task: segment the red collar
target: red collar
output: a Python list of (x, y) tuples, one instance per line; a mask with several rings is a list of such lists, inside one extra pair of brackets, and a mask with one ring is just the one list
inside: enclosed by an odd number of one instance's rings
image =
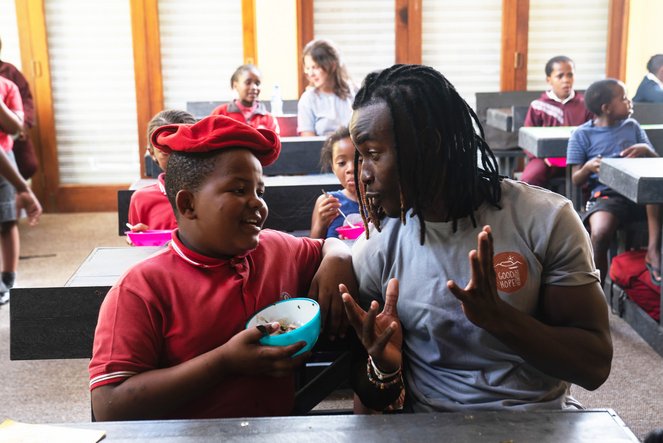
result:
[(194, 266), (206, 269), (217, 268), (228, 264), (232, 265), (245, 259), (245, 257), (252, 251), (248, 251), (245, 255), (232, 257), (233, 258), (215, 258), (203, 255), (195, 252), (186, 247), (181, 241), (178, 236), (179, 228), (173, 231), (172, 235), (172, 239), (168, 247), (173, 250), (178, 256), (188, 263)]

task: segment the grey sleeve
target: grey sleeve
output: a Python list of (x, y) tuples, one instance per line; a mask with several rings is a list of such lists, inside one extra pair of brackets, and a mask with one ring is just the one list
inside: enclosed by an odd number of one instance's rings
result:
[(576, 212), (572, 207), (570, 202), (566, 202), (559, 210), (551, 229), (543, 265), (542, 283), (551, 285), (566, 286), (579, 286), (599, 281), (599, 272), (594, 265), (592, 249), (589, 235)]

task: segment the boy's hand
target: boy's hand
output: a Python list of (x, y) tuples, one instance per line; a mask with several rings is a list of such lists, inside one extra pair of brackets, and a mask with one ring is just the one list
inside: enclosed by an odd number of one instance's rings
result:
[(134, 225), (130, 225), (128, 222), (126, 225), (132, 232), (140, 232), (149, 230), (149, 226), (143, 223), (138, 223)]
[(263, 336), (276, 332), (279, 327), (278, 321), (243, 330), (238, 333), (222, 346), (225, 357), (225, 364), (229, 373), (238, 374), (265, 375), (275, 377), (283, 377), (291, 374), (294, 369), (302, 365), (310, 356), (310, 351), (294, 357), (292, 356), (306, 345), (304, 341), (288, 346), (265, 346), (258, 342)]
[(382, 312), (378, 313), (379, 304), (374, 300), (367, 312), (357, 305), (353, 298), (348, 292), (348, 288), (342, 284), (338, 287), (342, 294), (345, 309), (350, 323), (355, 330), (358, 337), (376, 365), (384, 372), (393, 372), (399, 369), (402, 363), (402, 332), (397, 310), (397, 303), (399, 294), (398, 279), (392, 278), (388, 283), (384, 299), (385, 303)]
[(620, 156), (625, 158), (648, 157), (656, 157), (656, 155), (649, 147), (646, 143), (639, 143), (631, 146), (623, 150), (620, 154)]
[(592, 159), (591, 159), (585, 163), (584, 168), (594, 173), (598, 174), (599, 173), (602, 157), (603, 156), (599, 155), (598, 156)]
[(350, 250), (343, 242), (335, 238), (327, 238), (323, 251), (327, 251), (324, 255), (319, 268), (313, 278), (308, 294), (310, 298), (317, 300), (320, 305), (323, 329), (330, 340), (334, 340), (336, 336), (344, 337), (348, 326), (348, 322), (339, 290), (339, 284), (343, 282), (354, 290), (356, 286), (356, 280), (352, 266)]
[(28, 217), (28, 221), (29, 225), (33, 226), (37, 224), (42, 213), (42, 208), (39, 202), (34, 194), (30, 188), (28, 188), (24, 191), (16, 192), (17, 207), (25, 209)]

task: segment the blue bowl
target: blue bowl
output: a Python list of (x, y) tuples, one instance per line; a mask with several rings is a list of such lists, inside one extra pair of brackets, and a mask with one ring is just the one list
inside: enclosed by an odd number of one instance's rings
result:
[(284, 325), (293, 324), (297, 328), (280, 334), (265, 336), (259, 342), (269, 346), (287, 346), (302, 341), (306, 341), (306, 346), (294, 355), (298, 355), (308, 351), (314, 346), (319, 336), (321, 327), (320, 307), (316, 301), (308, 298), (291, 298), (271, 304), (253, 315), (246, 324), (246, 328), (254, 327), (271, 322), (278, 322)]

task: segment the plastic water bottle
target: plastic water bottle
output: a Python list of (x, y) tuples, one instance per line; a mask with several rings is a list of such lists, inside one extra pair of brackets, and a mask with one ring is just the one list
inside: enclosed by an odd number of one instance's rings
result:
[(271, 99), (271, 113), (275, 116), (283, 116), (283, 101), (281, 97), (280, 88), (277, 83), (273, 88), (273, 93)]

